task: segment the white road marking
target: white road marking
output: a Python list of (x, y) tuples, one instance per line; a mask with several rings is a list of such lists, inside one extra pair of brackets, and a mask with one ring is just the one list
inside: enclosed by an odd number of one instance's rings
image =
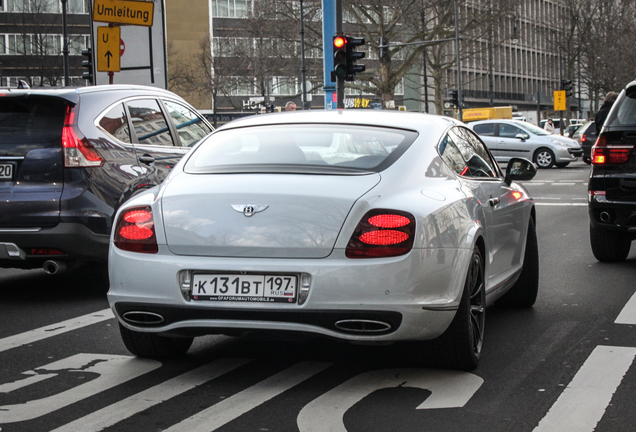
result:
[(300, 432), (346, 432), (343, 419), (348, 409), (373, 392), (380, 389), (404, 386), (429, 390), (433, 393), (416, 409), (431, 409), (463, 407), (480, 387), (483, 383), (483, 379), (475, 375), (465, 372), (425, 369), (387, 369), (363, 373), (353, 378), (324, 394), (304, 407), (298, 415), (297, 424)]
[[(140, 359), (128, 356), (97, 354), (78, 354), (38, 368), (35, 371), (53, 372), (65, 370), (71, 372), (84, 372), (100, 374), (95, 379), (57, 394), (19, 404), (0, 406), (0, 424), (20, 422), (30, 420), (48, 414), (84, 399), (133, 379), (160, 367), (162, 363), (152, 360)], [(35, 384), (23, 379), (19, 385), (15, 386), (14, 390)]]
[(0, 352), (28, 344), (67, 332), (114, 318), (113, 312), (109, 309), (104, 310), (85, 315), (22, 333), (0, 339)]
[(300, 362), (285, 370), (212, 406), (165, 430), (164, 432), (210, 432), (222, 426), (306, 380), (332, 365), (332, 363), (314, 362)]
[(615, 321), (616, 324), (636, 324), (636, 292), (626, 304), (618, 316)]
[(588, 204), (586, 203), (551, 203), (535, 202), (535, 205), (542, 206), (588, 206)]
[(248, 363), (253, 360), (236, 358), (223, 358), (205, 365), (164, 382), (83, 417), (56, 429), (51, 432), (94, 432), (101, 431), (136, 414), (203, 384)]
[(34, 374), (29, 372), (25, 372), (24, 374), (32, 375), (26, 378), (9, 383), (1, 384), (0, 387), (0, 393), (9, 393), (16, 390), (45, 380), (57, 376), (57, 374)]
[(576, 184), (573, 182), (559, 182), (557, 183), (552, 183), (552, 186), (572, 186)]
[(533, 432), (593, 432), (597, 424), (602, 418), (616, 390), (633, 362), (636, 352), (636, 348), (626, 347), (597, 346), (574, 377)]

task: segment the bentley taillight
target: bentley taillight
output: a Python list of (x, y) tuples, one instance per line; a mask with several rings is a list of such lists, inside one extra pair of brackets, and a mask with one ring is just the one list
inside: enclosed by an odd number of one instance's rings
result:
[(415, 218), (409, 213), (400, 211), (383, 209), (376, 209), (368, 212), (358, 224), (346, 248), (345, 255), (349, 258), (373, 258), (397, 256), (406, 254), (412, 249), (415, 233)]
[(141, 206), (128, 208), (120, 214), (115, 228), (114, 241), (115, 246), (120, 249), (134, 252), (145, 253), (158, 253), (158, 248), (153, 221), (152, 210), (150, 206)]
[(600, 135), (592, 148), (592, 164), (597, 165), (617, 165), (624, 164), (628, 161), (634, 146), (631, 144), (619, 144), (609, 143), (607, 137), (604, 135)]

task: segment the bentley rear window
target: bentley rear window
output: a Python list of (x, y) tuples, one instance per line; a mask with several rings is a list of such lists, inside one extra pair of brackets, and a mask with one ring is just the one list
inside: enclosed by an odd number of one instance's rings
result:
[(301, 125), (277, 125), (259, 126), (225, 130), (214, 133), (191, 154), (185, 166), (185, 172), (192, 173), (244, 172), (324, 172), (328, 171), (341, 173), (378, 172), (391, 165), (411, 144), (417, 136), (416, 132), (399, 129), (363, 126), (320, 124), (303, 124)]

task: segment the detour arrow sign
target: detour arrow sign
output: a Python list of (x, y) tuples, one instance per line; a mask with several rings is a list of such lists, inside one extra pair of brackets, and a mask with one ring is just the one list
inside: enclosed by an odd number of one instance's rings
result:
[(120, 27), (109, 27), (103, 26), (97, 28), (97, 71), (102, 72), (120, 72)]

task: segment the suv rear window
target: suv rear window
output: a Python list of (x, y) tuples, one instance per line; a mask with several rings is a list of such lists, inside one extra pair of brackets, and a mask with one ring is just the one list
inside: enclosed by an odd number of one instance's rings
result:
[(636, 92), (631, 92), (629, 96), (624, 92), (622, 92), (613, 106), (618, 106), (618, 109), (612, 109), (605, 123), (605, 126), (636, 126)]
[(68, 102), (59, 98), (30, 96), (21, 98), (3, 97), (0, 106), (0, 148), (4, 144), (27, 143), (42, 143), (61, 140), (63, 126)]
[(417, 136), (416, 132), (398, 129), (365, 126), (315, 124), (277, 125), (259, 126), (218, 131), (205, 140), (190, 156), (184, 170), (189, 173), (248, 172), (339, 172), (366, 171), (379, 172), (392, 164), (411, 144)]

